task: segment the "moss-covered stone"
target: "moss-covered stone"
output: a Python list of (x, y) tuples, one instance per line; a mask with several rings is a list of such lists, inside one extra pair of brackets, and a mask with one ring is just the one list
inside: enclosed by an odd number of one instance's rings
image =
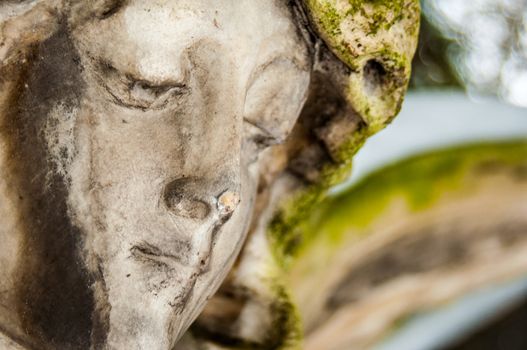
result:
[(336, 163), (326, 164), (322, 171), (322, 175), (319, 182), (296, 194), (285, 203), (280, 209), (270, 224), (270, 238), (273, 249), (278, 261), (286, 268), (291, 258), (294, 257), (302, 242), (305, 239), (304, 234), (305, 224), (311, 216), (315, 207), (325, 196), (329, 188), (342, 182), (349, 176), (352, 166), (352, 159), (354, 155), (361, 147), (369, 135), (367, 129), (362, 129), (350, 137), (347, 143), (343, 144), (338, 155), (340, 162)]
[(320, 35), (324, 39), (328, 46), (351, 70), (349, 78), (348, 100), (355, 109), (372, 128), (378, 130), (397, 114), (410, 77), (411, 64), (417, 43), (420, 13), (419, 1), (415, 0), (307, 0), (306, 4), (310, 15)]
[[(458, 264), (460, 256), (458, 247), (468, 247), (471, 243), (478, 244), (482, 230), (474, 230), (474, 219), (484, 212), (488, 218), (497, 213), (493, 220), (503, 223), (521, 213), (521, 205), (515, 214), (508, 216), (511, 208), (505, 202), (521, 204), (527, 184), (527, 142), (522, 140), (497, 143), (478, 144), (437, 151), (413, 157), (375, 171), (348, 189), (322, 201), (305, 222), (301, 223), (303, 235), (287, 268), (291, 288), (298, 301), (301, 314), (309, 329), (330, 312), (335, 312), (334, 305), (342, 305), (342, 309), (360, 301), (354, 299), (353, 291), (358, 290), (356, 296), (364, 292), (363, 285), (368, 288), (363, 300), (381, 290), (386, 290), (381, 284), (370, 285), (368, 281), (385, 281), (411, 272), (417, 275), (426, 273), (418, 266), (427, 266), (431, 260), (436, 269), (439, 260), (444, 268)], [(521, 225), (517, 227), (513, 218), (510, 225), (489, 226), (489, 230), (506, 242), (504, 252), (518, 242), (507, 238), (521, 234)], [(341, 300), (354, 300), (349, 304), (341, 304), (334, 298), (342, 289)], [(402, 246), (409, 242), (422, 242), (402, 249), (395, 242), (402, 242)], [(398, 316), (403, 317), (416, 310), (411, 307)], [(450, 243), (438, 248), (434, 239)], [(377, 307), (371, 312), (382, 314)], [(463, 235), (463, 227), (470, 227)], [(360, 258), (361, 252), (369, 252)], [(387, 261), (394, 264), (387, 267)], [(394, 261), (406, 261), (399, 264)]]
[(332, 52), (350, 68), (347, 87), (344, 92), (348, 103), (364, 122), (348, 136), (332, 154), (333, 161), (325, 164), (317, 181), (294, 194), (278, 210), (269, 227), (269, 237), (274, 256), (273, 263), (277, 276), (273, 285), (281, 305), (279, 315), (289, 313), (285, 319), (277, 319), (277, 329), (284, 331), (278, 338), (284, 339), (280, 349), (295, 349), (300, 347), (301, 327), (296, 308), (290, 298), (286, 281), (288, 267), (309, 241), (313, 242), (314, 236), (308, 227), (312, 222), (314, 216), (321, 211), (313, 211), (327, 194), (328, 189), (348, 178), (352, 165), (352, 158), (364, 143), (368, 137), (380, 130), (398, 113), (409, 81), (411, 61), (416, 47), (420, 14), (419, 1), (413, 0), (305, 0), (305, 6), (315, 28)]
[(326, 194), (328, 189), (346, 178), (351, 170), (351, 159), (368, 137), (379, 131), (392, 120), (399, 111), (407, 88), (411, 71), (411, 64), (417, 43), (420, 13), (419, 0), (306, 0), (306, 7), (310, 17), (320, 35), (334, 54), (350, 68), (346, 97), (348, 102), (366, 124), (350, 135), (347, 141), (342, 144), (334, 157), (336, 161), (325, 165), (319, 181), (296, 194), (281, 207), (270, 226), (270, 237), (278, 259), (286, 266), (289, 259), (295, 254), (305, 237), (303, 225), (311, 215), (313, 208)]
[(303, 225), (303, 241), (297, 248), (297, 253), (301, 253), (316, 244), (328, 244), (336, 248), (347, 240), (346, 235), (352, 229), (364, 232), (384, 211), (395, 198), (404, 198), (408, 208), (413, 211), (422, 211), (432, 206), (443, 197), (455, 192), (463, 195), (463, 191), (469, 191), (479, 175), (476, 171), (484, 171), (488, 168), (510, 170), (510, 175), (515, 176), (527, 168), (527, 141), (512, 141), (501, 143), (479, 144), (439, 151), (411, 158), (378, 170), (347, 190), (321, 203), (317, 209)]

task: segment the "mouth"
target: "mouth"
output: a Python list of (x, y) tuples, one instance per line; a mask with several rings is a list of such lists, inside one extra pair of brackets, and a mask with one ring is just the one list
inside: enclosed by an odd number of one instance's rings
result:
[(130, 248), (131, 257), (140, 262), (149, 262), (168, 267), (173, 268), (190, 267), (188, 259), (185, 259), (181, 256), (168, 253), (155, 246), (152, 245), (146, 242), (142, 242)]
[[(192, 293), (199, 273), (199, 266), (193, 266), (187, 259), (165, 252), (159, 248), (146, 242), (142, 242), (130, 248), (131, 257), (138, 262), (142, 264), (146, 264), (151, 266), (162, 275), (164, 269), (176, 271), (183, 275), (184, 282), (179, 285), (177, 293), (168, 303), (173, 309), (176, 314), (181, 314), (185, 307), (186, 302)], [(155, 288), (157, 290), (156, 295), (162, 289), (169, 288), (169, 284), (164, 286)]]
[[(172, 288), (169, 286), (176, 287), (170, 301), (168, 303), (172, 308), (176, 314), (182, 314), (184, 310), (188, 308), (187, 302), (192, 295), (198, 278), (209, 271), (209, 264), (212, 246), (214, 245), (216, 234), (230, 218), (239, 200), (237, 196), (228, 191), (219, 196), (218, 202), (221, 218), (208, 228), (207, 232), (201, 240), (197, 244), (197, 249), (192, 249), (192, 244), (188, 242), (177, 241), (171, 244), (172, 248), (170, 251), (165, 250), (163, 246), (153, 245), (145, 241), (139, 242), (130, 248), (130, 257), (142, 265), (149, 266), (151, 272), (154, 280), (163, 274), (163, 282), (171, 280), (177, 284), (177, 286), (171, 283), (163, 283), (154, 287), (157, 296), (161, 289), (168, 289), (167, 292)], [(178, 252), (183, 253), (177, 255), (171, 252)]]

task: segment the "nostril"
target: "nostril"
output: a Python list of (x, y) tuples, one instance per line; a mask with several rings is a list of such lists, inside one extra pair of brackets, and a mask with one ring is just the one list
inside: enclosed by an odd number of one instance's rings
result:
[(174, 194), (165, 196), (165, 201), (168, 208), (175, 214), (182, 217), (199, 220), (203, 220), (209, 215), (210, 211), (210, 206), (203, 201), (198, 199), (186, 197), (181, 195)]
[[(238, 192), (228, 189), (221, 192), (217, 190), (220, 188), (232, 188), (232, 186), (227, 186), (223, 183), (214, 182), (209, 179), (190, 177), (182, 177), (168, 183), (164, 189), (163, 197), (164, 205), (174, 214), (178, 216), (198, 220), (202, 220), (212, 216), (215, 218), (224, 220), (229, 218), (240, 202), (240, 196)], [(216, 196), (219, 192), (220, 195)]]

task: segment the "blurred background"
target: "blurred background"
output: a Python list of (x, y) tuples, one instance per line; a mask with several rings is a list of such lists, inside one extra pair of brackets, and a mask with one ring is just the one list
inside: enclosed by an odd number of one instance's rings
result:
[(527, 349), (527, 0), (422, 0), (423, 15), (419, 47), (414, 60), (410, 89), (400, 114), (390, 126), (369, 140), (356, 156), (352, 175), (348, 182), (334, 189), (330, 197), (313, 216), (310, 226), (313, 239), (303, 248), (302, 257), (293, 270), (294, 292), (300, 301), (300, 312), (306, 323), (306, 349), (368, 349), (389, 350), (462, 349), (479, 350), (494, 349), (513, 350)]
[(522, 107), (527, 107), (527, 2), (523, 0), (474, 0), (470, 1), (448, 0), (422, 0), (423, 13), (420, 46), (414, 64), (413, 88), (454, 87), (464, 88), (470, 96), (487, 95), (498, 96), (503, 102)]
[[(421, 91), (426, 96), (427, 90), (439, 88), (446, 90), (465, 92), (461, 99), (466, 107), (471, 106), (471, 110), (453, 106), (452, 111), (470, 130), (453, 144), (504, 139), (527, 140), (527, 94), (527, 1), (523, 0), (423, 0), (422, 4), (423, 14), (419, 49), (414, 61), (414, 70), (411, 88), (414, 92)], [(527, 349), (527, 270), (504, 284), (494, 283), (446, 307), (452, 310), (429, 325), (434, 330), (440, 329), (442, 324), (459, 324), (434, 343), (429, 341), (412, 348), (429, 349), (438, 348), (453, 349)], [(412, 332), (401, 332), (401, 336), (390, 339), (381, 348), (396, 348), (400, 339), (419, 337), (419, 331), (428, 332), (423, 329)], [(483, 124), (488, 125), (489, 129), (483, 136), (476, 129)], [(483, 108), (482, 98), (495, 107)], [(416, 111), (406, 108), (407, 112), (414, 115)], [(428, 129), (430, 133), (436, 134), (438, 130)], [(520, 234), (527, 235), (527, 230), (523, 229)], [(421, 321), (422, 325), (426, 328), (426, 321)], [(435, 99), (432, 92), (428, 98)], [(408, 344), (412, 344), (412, 339), (407, 339)], [(449, 103), (444, 100), (437, 103)], [(527, 217), (527, 210), (522, 213)], [(495, 205), (499, 205), (498, 197)]]

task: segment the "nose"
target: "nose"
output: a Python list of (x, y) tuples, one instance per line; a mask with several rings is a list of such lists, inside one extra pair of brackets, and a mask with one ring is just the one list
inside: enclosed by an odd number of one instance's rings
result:
[(228, 181), (207, 181), (206, 179), (193, 177), (184, 177), (175, 180), (166, 185), (163, 195), (163, 200), (167, 209), (173, 214), (179, 217), (191, 219), (198, 221), (203, 221), (207, 219), (224, 221), (230, 217), (237, 207), (240, 201), (239, 191), (237, 189), (238, 185), (233, 184)]
[(239, 186), (232, 182), (224, 180), (230, 177), (211, 181), (203, 178), (189, 177), (184, 177), (172, 181), (166, 185), (163, 196), (165, 205), (170, 212), (177, 217), (191, 219), (197, 224), (194, 228), (190, 240), (191, 247), (188, 253), (190, 257), (189, 264), (193, 266), (201, 273), (208, 269), (212, 250), (214, 237), (223, 224), (230, 218), (240, 202)]

